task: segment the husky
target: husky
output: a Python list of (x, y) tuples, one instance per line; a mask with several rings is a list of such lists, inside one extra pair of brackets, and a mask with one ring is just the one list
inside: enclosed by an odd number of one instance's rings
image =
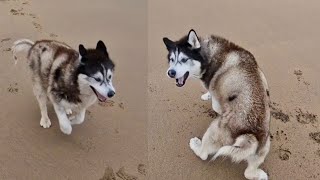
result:
[(73, 49), (65, 43), (52, 40), (41, 40), (34, 42), (27, 39), (21, 39), (14, 42), (12, 48), (14, 59), (17, 61), (16, 53), (22, 51), (27, 52), (28, 63), (32, 72), (33, 92), (37, 99), (41, 113), (40, 126), (47, 129), (52, 125), (47, 113), (47, 100), (49, 99), (52, 104), (59, 121), (60, 129), (64, 134), (70, 135), (72, 131), (72, 125), (84, 123), (86, 109), (98, 100), (103, 102), (115, 95), (115, 89), (112, 84), (112, 80), (115, 66), (108, 53), (105, 44), (100, 40), (97, 44), (95, 49), (86, 49), (81, 43), (79, 46), (79, 52)]
[(222, 156), (231, 158), (235, 162), (246, 161), (248, 165), (243, 175), (248, 179), (261, 180), (267, 180), (268, 176), (259, 166), (263, 163), (270, 149), (270, 135), (269, 131), (270, 113), (270, 102), (268, 85), (264, 74), (259, 67), (254, 57), (250, 52), (231, 42), (219, 36), (211, 35), (204, 38), (198, 37), (194, 30), (190, 30), (189, 34), (177, 41), (173, 41), (167, 38), (163, 38), (164, 43), (168, 51), (168, 60), (169, 67), (167, 71), (167, 75), (175, 80), (178, 87), (184, 86), (189, 76), (201, 80), (208, 92), (201, 96), (202, 100), (212, 100), (212, 109), (218, 114), (209, 127), (201, 139), (195, 137), (190, 139), (189, 146), (194, 153), (203, 160), (207, 160), (209, 155), (213, 155), (212, 160)]

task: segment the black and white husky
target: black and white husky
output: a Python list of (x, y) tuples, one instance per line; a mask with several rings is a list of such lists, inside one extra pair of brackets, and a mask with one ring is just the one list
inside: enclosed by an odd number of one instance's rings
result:
[(188, 35), (177, 41), (172, 41), (167, 38), (162, 38), (168, 51), (169, 68), (167, 72), (168, 76), (176, 80), (176, 86), (183, 87), (189, 77), (199, 78), (203, 83), (208, 92), (200, 97), (204, 100), (212, 99), (212, 109), (218, 113), (218, 115), (209, 127), (201, 140), (196, 137), (191, 139), (189, 144), (194, 153), (203, 160), (207, 159), (209, 155), (214, 155), (212, 159), (222, 156), (229, 156), (233, 161), (238, 162), (243, 160), (247, 161), (248, 166), (244, 173), (246, 179), (267, 180), (268, 176), (263, 170), (259, 169), (269, 151), (270, 145), (269, 125), (270, 119), (269, 94), (267, 82), (265, 76), (258, 66), (254, 56), (246, 50), (223, 38), (214, 35), (204, 38), (198, 37), (195, 31), (191, 30)]
[(93, 104), (96, 100), (103, 101), (114, 96), (115, 92), (112, 82), (114, 68), (114, 64), (109, 57), (105, 44), (99, 40), (95, 49), (87, 49), (80, 43), (78, 52), (64, 43), (52, 40), (42, 40), (34, 42), (27, 39), (22, 39), (14, 42), (12, 49), (15, 60), (17, 59), (16, 52), (25, 51), (28, 53), (27, 57), (32, 73), (33, 90), (39, 104), (41, 112), (41, 116), (40, 125), (44, 128), (50, 128), (51, 122), (47, 113), (47, 98), (51, 101), (58, 118), (61, 131), (66, 134), (71, 134), (72, 130), (72, 125), (76, 124), (80, 124), (84, 121), (86, 109)]

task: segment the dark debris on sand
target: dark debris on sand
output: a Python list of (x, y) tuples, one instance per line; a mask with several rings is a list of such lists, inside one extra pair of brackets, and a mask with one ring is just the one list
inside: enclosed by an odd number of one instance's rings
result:
[(299, 108), (297, 109), (296, 110), (296, 114), (297, 112), (296, 118), (298, 122), (303, 124), (307, 124), (311, 123), (312, 124), (316, 122), (317, 122), (317, 115), (307, 112), (309, 111), (304, 112)]
[(313, 133), (309, 133), (309, 135), (312, 139), (318, 143), (320, 143), (320, 132), (315, 132)]
[(280, 105), (274, 102), (273, 102), (271, 103), (270, 104), (271, 112), (271, 116), (276, 119), (280, 120), (285, 123), (288, 122), (289, 122), (290, 118), (289, 119), (289, 115), (285, 114), (278, 106)]

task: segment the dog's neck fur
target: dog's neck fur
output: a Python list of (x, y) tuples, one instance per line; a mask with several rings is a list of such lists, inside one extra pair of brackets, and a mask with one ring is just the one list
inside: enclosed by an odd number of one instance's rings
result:
[(201, 48), (200, 53), (203, 59), (203, 60), (201, 63), (201, 72), (200, 79), (203, 83), (205, 87), (205, 88), (209, 89), (209, 87), (210, 83), (217, 71), (221, 66), (222, 63), (214, 57), (219, 50), (219, 44), (216, 42), (210, 37), (206, 37), (205, 39), (201, 38), (199, 38), (200, 44), (201, 44)]

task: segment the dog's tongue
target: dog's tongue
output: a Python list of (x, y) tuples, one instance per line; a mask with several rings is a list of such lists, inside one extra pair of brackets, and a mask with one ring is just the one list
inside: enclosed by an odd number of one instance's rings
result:
[(178, 87), (182, 87), (184, 84), (184, 76), (183, 76), (180, 78), (176, 79), (176, 84)]
[(102, 95), (97, 91), (96, 90), (97, 99), (98, 97), (99, 101), (104, 102), (108, 99)]
[(178, 78), (178, 84), (182, 85), (184, 82), (184, 76), (180, 78)]

